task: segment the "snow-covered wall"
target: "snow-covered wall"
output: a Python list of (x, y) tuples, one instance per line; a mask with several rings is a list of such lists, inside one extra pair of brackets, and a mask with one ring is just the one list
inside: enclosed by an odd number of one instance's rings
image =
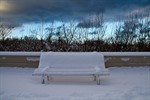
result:
[[(98, 52), (101, 53), (104, 55), (106, 67), (121, 66), (150, 66), (150, 52)], [(6, 66), (23, 67), (38, 67), (39, 63), (39, 59), (42, 52), (0, 52), (0, 67), (2, 66)], [(82, 53), (81, 51), (80, 53)]]
[(150, 52), (103, 52), (101, 53), (105, 56), (150, 56)]
[[(98, 52), (101, 53), (105, 56), (150, 56), (150, 52)], [(5, 56), (3, 55), (8, 56), (41, 56), (39, 55), (43, 52), (0, 52), (0, 56), (2, 55)]]
[(40, 56), (41, 52), (0, 52), (0, 56)]

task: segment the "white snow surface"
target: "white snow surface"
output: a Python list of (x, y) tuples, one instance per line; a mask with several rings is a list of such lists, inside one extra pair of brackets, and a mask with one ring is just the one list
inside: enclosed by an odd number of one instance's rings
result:
[(39, 61), (41, 59), (38, 57), (27, 57), (26, 60), (29, 61), (34, 61), (32, 62), (36, 61)]
[(120, 67), (109, 68), (110, 74), (110, 76), (106, 77), (101, 77), (101, 85), (96, 85), (96, 83), (90, 75), (90, 77), (71, 76), (62, 76), (52, 77), (50, 81), (45, 84), (41, 84), (41, 77), (37, 76), (32, 76), (32, 74), (35, 69), (33, 68), (11, 68), (1, 67), (0, 70), (0, 100), (150, 100), (150, 67)]
[(121, 58), (122, 61), (127, 62), (131, 59), (129, 58)]

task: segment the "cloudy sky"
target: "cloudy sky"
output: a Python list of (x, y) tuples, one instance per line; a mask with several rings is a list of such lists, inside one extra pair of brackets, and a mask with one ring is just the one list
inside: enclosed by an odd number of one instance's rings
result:
[[(150, 0), (0, 0), (0, 17), (5, 21), (11, 20), (22, 23), (30, 22), (38, 20), (41, 17), (45, 17), (45, 19), (50, 20), (71, 19), (73, 18), (78, 19), (83, 18), (88, 14), (98, 12), (104, 12), (107, 16), (105, 16), (111, 18), (121, 15), (119, 16), (124, 16), (129, 13), (138, 10), (148, 10), (150, 13)], [(142, 11), (140, 11), (140, 13), (145, 13)]]
[(30, 23), (35, 22), (35, 23), (40, 21), (41, 18), (43, 18), (45, 22), (54, 21), (63, 21), (76, 20), (80, 22), (82, 20), (86, 19), (89, 14), (91, 15), (95, 13), (104, 13), (104, 19), (109, 22), (113, 21), (117, 21), (119, 18), (123, 18), (128, 15), (128, 14), (137, 12), (145, 16), (150, 13), (150, 0), (0, 0), (0, 21), (4, 23), (16, 24), (21, 25)]

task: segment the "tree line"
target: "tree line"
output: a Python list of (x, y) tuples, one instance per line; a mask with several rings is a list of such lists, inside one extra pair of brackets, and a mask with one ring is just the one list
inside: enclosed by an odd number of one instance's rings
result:
[[(66, 51), (64, 52), (74, 51), (78, 52), (91, 51), (113, 52), (127, 52), (146, 51), (150, 51), (150, 18), (148, 17), (143, 18), (142, 16), (136, 15), (132, 15), (127, 19), (116, 25), (115, 29), (113, 32), (112, 36), (106, 37), (107, 33), (106, 34), (107, 27), (104, 22), (103, 15), (98, 13), (95, 17), (94, 21), (89, 19), (89, 20), (78, 23), (71, 21), (68, 23), (63, 23), (58, 27), (52, 27), (55, 25), (52, 23), (48, 26), (49, 27), (43, 28), (43, 21), (40, 28), (39, 26), (40, 32), (36, 29), (34, 29), (30, 30), (32, 36), (27, 36), (20, 38), (7, 38), (7, 34), (8, 36), (10, 34), (11, 30), (16, 28), (9, 25), (6, 26), (2, 24), (0, 24), (0, 51)], [(36, 37), (38, 36), (39, 38)]]

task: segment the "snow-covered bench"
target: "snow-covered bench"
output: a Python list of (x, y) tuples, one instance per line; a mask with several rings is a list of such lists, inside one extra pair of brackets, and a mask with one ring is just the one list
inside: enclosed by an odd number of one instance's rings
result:
[(47, 78), (47, 80), (49, 80), (49, 76), (54, 76), (58, 75), (62, 76), (62, 75), (66, 76), (70, 75), (87, 76), (91, 75), (95, 77), (94, 78), (98, 85), (100, 84), (100, 76), (102, 76), (109, 75), (108, 71), (105, 67), (104, 60), (104, 56), (102, 54), (95, 52), (45, 52), (47, 53), (42, 53), (40, 57), (40, 60), (38, 68), (34, 71), (33, 75), (37, 75), (42, 76), (42, 83), (44, 84)]

